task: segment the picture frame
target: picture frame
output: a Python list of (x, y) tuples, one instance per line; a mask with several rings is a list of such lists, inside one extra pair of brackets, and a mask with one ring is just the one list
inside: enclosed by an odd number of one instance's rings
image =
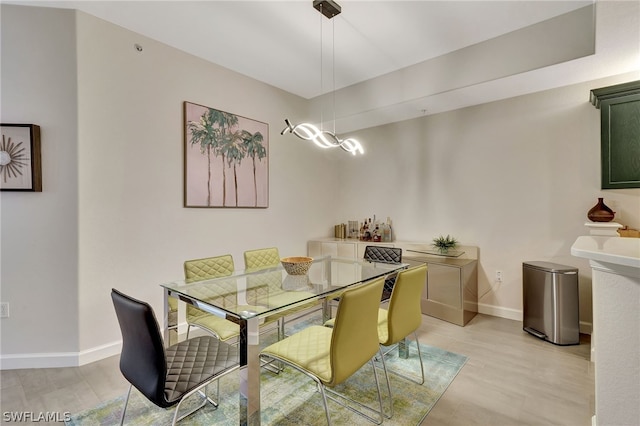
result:
[(17, 191), (42, 192), (42, 183), (40, 133), (40, 126), (33, 124), (14, 124), (0, 123), (2, 137), (0, 144), (0, 191)]
[(184, 207), (207, 208), (268, 208), (269, 198), (269, 124), (235, 114), (190, 102), (185, 101), (183, 110), (184, 118)]

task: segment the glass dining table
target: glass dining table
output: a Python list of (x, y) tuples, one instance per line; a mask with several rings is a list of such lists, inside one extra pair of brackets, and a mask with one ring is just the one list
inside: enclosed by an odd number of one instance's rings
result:
[(331, 318), (331, 307), (329, 302), (347, 288), (408, 268), (409, 264), (389, 264), (334, 257), (322, 257), (314, 260), (307, 275), (288, 275), (282, 266), (252, 271), (240, 271), (226, 277), (188, 283), (183, 280), (162, 284), (164, 291), (164, 324), (165, 342), (169, 342), (170, 319), (169, 297), (173, 297), (209, 313), (239, 323), (240, 333), (238, 341), (240, 352), (239, 425), (260, 425), (260, 326), (271, 318), (285, 316), (315, 302), (322, 305), (323, 321)]

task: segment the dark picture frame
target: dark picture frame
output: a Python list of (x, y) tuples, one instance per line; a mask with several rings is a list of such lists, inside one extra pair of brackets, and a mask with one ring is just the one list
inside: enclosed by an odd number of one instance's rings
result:
[(194, 103), (184, 101), (184, 207), (211, 208), (268, 208), (269, 198), (269, 128), (267, 123), (262, 122)]
[(14, 124), (0, 123), (2, 137), (0, 144), (0, 191), (19, 191), (38, 192), (42, 191), (40, 127), (34, 124)]

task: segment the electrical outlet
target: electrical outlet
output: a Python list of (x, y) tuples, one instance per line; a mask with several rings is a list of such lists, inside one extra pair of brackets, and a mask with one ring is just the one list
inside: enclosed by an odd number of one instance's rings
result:
[(9, 316), (9, 303), (3, 302), (4, 303), (0, 303), (0, 318), (8, 318)]
[(496, 282), (502, 282), (503, 280), (503, 272), (501, 270), (497, 270), (496, 272), (495, 279)]

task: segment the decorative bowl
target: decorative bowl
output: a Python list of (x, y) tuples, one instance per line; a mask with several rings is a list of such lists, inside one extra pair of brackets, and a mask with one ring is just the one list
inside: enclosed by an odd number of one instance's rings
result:
[(306, 275), (313, 261), (313, 257), (304, 257), (301, 256), (297, 257), (286, 257), (281, 259), (281, 263), (288, 274), (293, 275)]

